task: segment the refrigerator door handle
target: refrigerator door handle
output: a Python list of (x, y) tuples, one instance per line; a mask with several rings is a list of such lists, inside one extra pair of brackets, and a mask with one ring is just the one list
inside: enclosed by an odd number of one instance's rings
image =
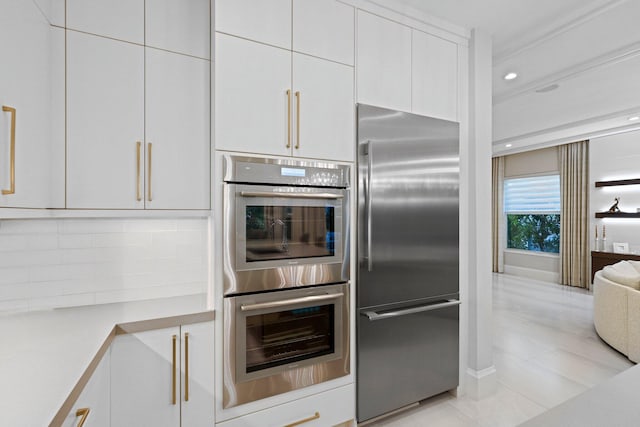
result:
[(436, 310), (459, 305), (462, 303), (458, 300), (453, 300), (453, 299), (442, 303), (427, 305), (394, 311), (390, 312), (378, 313), (374, 311), (365, 311), (360, 314), (367, 317), (370, 321), (381, 320), (389, 318), (398, 317), (413, 314), (430, 311)]
[(367, 166), (367, 178), (366, 201), (366, 205), (367, 217), (366, 221), (367, 235), (367, 269), (370, 273), (373, 267), (372, 252), (371, 245), (372, 247), (372, 215), (371, 211), (372, 205), (372, 198), (371, 191), (372, 187), (371, 183), (372, 173), (372, 145), (369, 140), (366, 144)]

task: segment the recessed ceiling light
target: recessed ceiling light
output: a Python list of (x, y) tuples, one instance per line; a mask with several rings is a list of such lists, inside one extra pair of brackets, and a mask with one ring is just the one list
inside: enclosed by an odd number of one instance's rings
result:
[(505, 147), (508, 148), (512, 147), (512, 144), (506, 144)]
[(628, 120), (631, 121), (635, 121), (640, 120), (640, 116), (631, 116), (633, 117), (629, 117)]
[(514, 72), (510, 72), (506, 74), (502, 77), (506, 80), (513, 80), (518, 77), (518, 74)]

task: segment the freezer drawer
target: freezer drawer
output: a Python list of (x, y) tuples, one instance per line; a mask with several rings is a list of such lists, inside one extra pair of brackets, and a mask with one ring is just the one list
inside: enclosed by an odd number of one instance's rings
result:
[(358, 343), (357, 366), (357, 417), (361, 422), (457, 387), (459, 378), (459, 306), (457, 301), (439, 301), (430, 306), (406, 307), (392, 311), (378, 312), (370, 309), (360, 311), (358, 318), (357, 339)]

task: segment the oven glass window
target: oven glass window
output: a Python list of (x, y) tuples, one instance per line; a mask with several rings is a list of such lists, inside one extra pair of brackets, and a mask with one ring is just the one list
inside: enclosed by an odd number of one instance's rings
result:
[(335, 348), (334, 319), (334, 305), (322, 305), (281, 311), (272, 313), (250, 316), (246, 317), (246, 372), (250, 373), (277, 366), (296, 362), (333, 353)]
[(246, 262), (267, 261), (300, 258), (327, 257), (335, 255), (334, 237), (335, 233), (335, 207), (283, 206), (262, 206), (248, 205), (246, 209)]

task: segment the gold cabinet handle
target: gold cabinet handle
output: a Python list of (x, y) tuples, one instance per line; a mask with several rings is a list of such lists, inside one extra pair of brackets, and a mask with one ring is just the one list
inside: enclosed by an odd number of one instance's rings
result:
[(82, 427), (84, 424), (89, 414), (90, 410), (90, 408), (81, 408), (76, 411), (76, 417), (81, 417), (77, 425), (77, 427)]
[(16, 109), (12, 107), (7, 106), (3, 106), (2, 109), (3, 112), (8, 112), (11, 114), (10, 147), (10, 189), (3, 189), (2, 192), (3, 195), (8, 195), (15, 194), (15, 149), (16, 141), (15, 137), (16, 125)]
[(316, 413), (312, 416), (299, 421), (294, 422), (294, 423), (288, 424), (284, 427), (295, 427), (308, 422), (321, 418), (319, 412), (314, 412)]
[(176, 346), (177, 336), (173, 334), (172, 339), (172, 405), (176, 405), (176, 381), (177, 383), (176, 374)]
[(300, 111), (301, 99), (301, 95), (299, 91), (295, 91), (296, 103), (296, 144), (295, 148), (298, 149), (300, 148)]
[(185, 343), (185, 379), (184, 377), (185, 385), (185, 402), (189, 402), (189, 333), (185, 333), (184, 335)]
[(148, 185), (147, 189), (148, 191), (147, 198), (150, 203), (152, 200), (152, 143), (148, 143), (148, 181), (147, 185)]
[(136, 146), (136, 173), (137, 177), (136, 188), (136, 200), (141, 202), (142, 198), (141, 193), (142, 193), (141, 188), (141, 147), (142, 143), (139, 141), (137, 141)]
[(291, 91), (289, 88), (286, 92), (287, 98), (287, 143), (286, 148), (290, 148), (291, 146)]

